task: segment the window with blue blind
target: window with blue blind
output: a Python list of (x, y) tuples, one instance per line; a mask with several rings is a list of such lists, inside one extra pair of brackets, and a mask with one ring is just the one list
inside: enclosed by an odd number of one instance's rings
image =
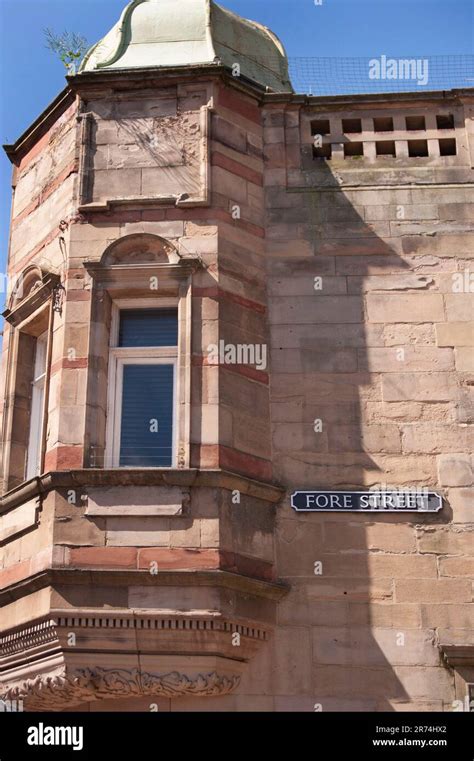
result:
[(120, 314), (119, 337), (118, 346), (123, 347), (171, 347), (177, 345), (178, 329), (177, 310), (171, 309), (162, 310), (143, 309), (139, 310), (122, 310)]
[(145, 309), (120, 310), (115, 345), (111, 350), (113, 389), (113, 427), (109, 428), (112, 439), (110, 448), (113, 467), (173, 467), (175, 463), (175, 412), (176, 408), (175, 391), (177, 367), (178, 319), (177, 309)]
[(120, 453), (120, 466), (171, 467), (173, 458), (173, 386), (174, 366), (167, 364), (125, 364), (123, 369)]

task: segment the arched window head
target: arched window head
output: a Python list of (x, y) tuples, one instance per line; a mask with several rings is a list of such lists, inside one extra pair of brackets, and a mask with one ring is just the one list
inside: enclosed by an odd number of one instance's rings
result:
[(60, 276), (44, 269), (33, 263), (10, 281), (10, 295), (7, 308), (2, 314), (5, 320), (16, 327), (20, 325), (41, 307), (46, 306), (60, 286)]
[(33, 293), (41, 288), (44, 282), (44, 278), (48, 273), (40, 268), (38, 265), (31, 265), (14, 278), (11, 284), (11, 293), (8, 304), (10, 310), (14, 309), (21, 302)]
[(124, 265), (129, 264), (176, 264), (180, 262), (181, 257), (176, 249), (171, 243), (156, 235), (144, 233), (138, 233), (123, 237), (118, 240), (113, 242), (105, 251), (100, 262), (102, 266)]

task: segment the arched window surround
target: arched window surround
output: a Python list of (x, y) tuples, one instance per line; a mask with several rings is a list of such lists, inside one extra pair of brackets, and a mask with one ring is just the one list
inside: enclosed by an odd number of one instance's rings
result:
[(123, 237), (111, 243), (104, 251), (99, 262), (85, 261), (84, 265), (92, 280), (91, 356), (87, 400), (85, 452), (88, 467), (108, 468), (117, 466), (110, 454), (113, 448), (110, 438), (111, 420), (113, 409), (112, 395), (114, 391), (115, 378), (111, 351), (113, 347), (112, 336), (121, 309), (164, 308), (176, 307), (178, 311), (178, 332), (175, 410), (176, 438), (174, 467), (187, 469), (190, 465), (191, 388), (191, 314), (193, 274), (203, 266), (199, 256), (182, 256), (170, 242), (159, 236), (147, 233), (138, 233)]

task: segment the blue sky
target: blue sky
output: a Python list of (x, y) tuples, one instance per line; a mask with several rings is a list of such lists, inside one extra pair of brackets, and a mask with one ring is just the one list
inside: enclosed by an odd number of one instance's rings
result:
[[(272, 28), (284, 42), (289, 57), (324, 56), (420, 56), (473, 53), (473, 0), (322, 0), (322, 5), (316, 5), (314, 0), (221, 0), (221, 4), (242, 15), (260, 22)], [(66, 30), (81, 33), (92, 43), (102, 37), (116, 21), (126, 4), (126, 0), (0, 0), (0, 139), (2, 143), (13, 143), (65, 85), (63, 66), (44, 46), (43, 28), (49, 27), (58, 32)], [(10, 207), (10, 163), (1, 151), (0, 159), (0, 268), (5, 265)]]

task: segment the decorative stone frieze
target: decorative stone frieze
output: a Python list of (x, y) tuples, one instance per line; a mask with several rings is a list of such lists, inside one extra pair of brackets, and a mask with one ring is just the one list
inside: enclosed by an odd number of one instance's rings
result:
[(187, 696), (197, 697), (220, 696), (230, 693), (239, 685), (240, 676), (228, 677), (214, 672), (191, 677), (177, 671), (161, 675), (142, 672), (137, 669), (130, 670), (106, 669), (81, 669), (71, 675), (41, 676), (28, 680), (8, 689), (2, 696), (2, 700), (24, 700), (26, 710), (41, 711), (53, 711), (76, 706), (81, 703), (117, 698), (160, 697), (173, 698)]
[[(241, 665), (250, 658), (258, 645), (268, 640), (268, 629), (223, 619), (216, 615), (190, 614), (161, 615), (131, 611), (100, 613), (95, 609), (52, 611), (51, 616), (0, 636), (0, 694), (3, 700), (25, 700), (27, 710), (56, 710), (92, 700), (146, 696), (175, 697), (189, 695), (198, 697), (224, 695), (232, 691), (240, 681)], [(130, 668), (108, 668), (104, 666), (116, 658), (121, 664), (130, 663)], [(233, 659), (229, 659), (232, 636), (239, 644)], [(172, 667), (184, 662), (188, 662), (187, 673)], [(196, 665), (188, 659), (195, 651)], [(139, 651), (138, 667), (133, 667)], [(222, 646), (227, 638), (228, 646)]]

